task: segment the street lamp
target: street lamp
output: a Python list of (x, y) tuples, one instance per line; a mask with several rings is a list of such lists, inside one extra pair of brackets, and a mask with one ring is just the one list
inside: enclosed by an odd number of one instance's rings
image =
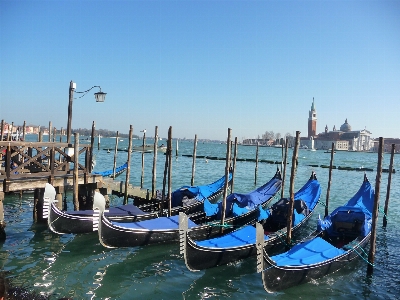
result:
[[(71, 134), (72, 126), (71, 128), (72, 118), (72, 110), (73, 98), (76, 87), (76, 82), (75, 84), (72, 80), (70, 83), (69, 92), (69, 98), (68, 113), (67, 134), (67, 143), (70, 144), (71, 140)], [(105, 101), (105, 97), (107, 93), (102, 92), (100, 86), (94, 86), (91, 88), (83, 92), (75, 92), (78, 93), (83, 93), (83, 94), (80, 98), (81, 98), (86, 95), (89, 91), (96, 87), (97, 87), (101, 90), (99, 92), (95, 93), (94, 94), (97, 103), (98, 102), (103, 102)]]

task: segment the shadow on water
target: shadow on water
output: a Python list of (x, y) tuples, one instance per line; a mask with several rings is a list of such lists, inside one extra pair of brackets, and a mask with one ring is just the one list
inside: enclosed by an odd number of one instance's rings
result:
[(167, 289), (161, 287), (165, 284), (176, 287), (173, 283), (167, 283), (170, 279), (174, 280), (181, 275), (180, 269), (184, 268), (183, 262), (179, 254), (178, 244), (157, 244), (142, 247), (111, 249), (110, 254), (119, 251), (127, 253), (124, 259), (114, 260), (111, 264), (110, 261), (103, 270), (103, 275), (98, 288), (95, 293), (99, 299), (110, 297), (113, 299), (131, 299), (133, 294), (138, 299), (154, 299), (154, 297), (161, 299), (167, 295), (167, 299), (171, 299)]

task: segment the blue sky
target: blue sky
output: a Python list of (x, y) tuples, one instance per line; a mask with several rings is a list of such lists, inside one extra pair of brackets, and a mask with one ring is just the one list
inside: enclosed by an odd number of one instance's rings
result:
[(268, 131), (284, 134), (301, 131), (301, 136), (306, 136), (308, 113), (314, 96), (317, 113), (317, 133), (324, 131), (325, 126), (338, 128), (347, 119), (353, 130), (368, 129), (374, 137), (399, 137), (400, 85), (400, 1), (157, 1), (61, 1), (36, 1), (0, 0), (0, 118), (18, 124), (27, 123), (48, 126), (50, 120), (56, 128), (66, 128), (69, 81), (76, 81), (77, 91), (84, 91), (98, 84), (107, 95), (105, 103), (95, 103), (93, 95), (94, 89), (82, 98), (74, 100), (72, 128), (90, 128), (93, 120), (98, 128), (116, 130), (127, 133), (132, 123), (135, 134), (141, 135), (140, 130), (146, 129), (150, 137), (157, 124), (161, 136), (166, 137), (170, 125), (173, 129), (173, 137), (184, 138), (205, 138), (225, 140), (228, 128), (232, 128), (232, 137), (254, 138)]

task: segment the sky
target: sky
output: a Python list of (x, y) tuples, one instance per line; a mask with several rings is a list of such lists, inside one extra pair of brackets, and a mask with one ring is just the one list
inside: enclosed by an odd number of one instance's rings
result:
[(276, 133), (307, 136), (308, 114), (314, 97), (317, 114), (317, 133), (340, 127), (347, 119), (353, 130), (369, 129), (373, 137), (400, 138), (400, 1), (369, 0), (267, 1), (187, 1), (79, 0), (36, 1), (0, 0), (0, 119), (21, 125), (25, 122), (48, 127), (49, 121), (58, 129), (67, 127), (69, 81), (76, 82), (76, 93), (85, 91), (98, 85), (107, 94), (105, 103), (96, 103), (93, 94), (99, 88), (94, 88), (83, 97), (78, 93), (74, 94), (72, 128), (91, 128), (93, 120), (98, 128), (128, 133), (131, 124), (137, 136), (145, 128), (148, 136), (152, 136), (157, 125), (160, 136), (167, 137), (171, 125), (173, 138), (191, 138), (226, 140), (229, 127), (233, 139), (256, 138), (267, 131)]

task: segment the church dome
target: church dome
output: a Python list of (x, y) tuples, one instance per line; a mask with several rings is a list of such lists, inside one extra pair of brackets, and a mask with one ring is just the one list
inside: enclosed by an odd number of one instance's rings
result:
[(351, 131), (351, 126), (348, 124), (347, 119), (346, 119), (344, 124), (342, 126), (341, 124), (340, 131), (344, 132), (348, 132)]

